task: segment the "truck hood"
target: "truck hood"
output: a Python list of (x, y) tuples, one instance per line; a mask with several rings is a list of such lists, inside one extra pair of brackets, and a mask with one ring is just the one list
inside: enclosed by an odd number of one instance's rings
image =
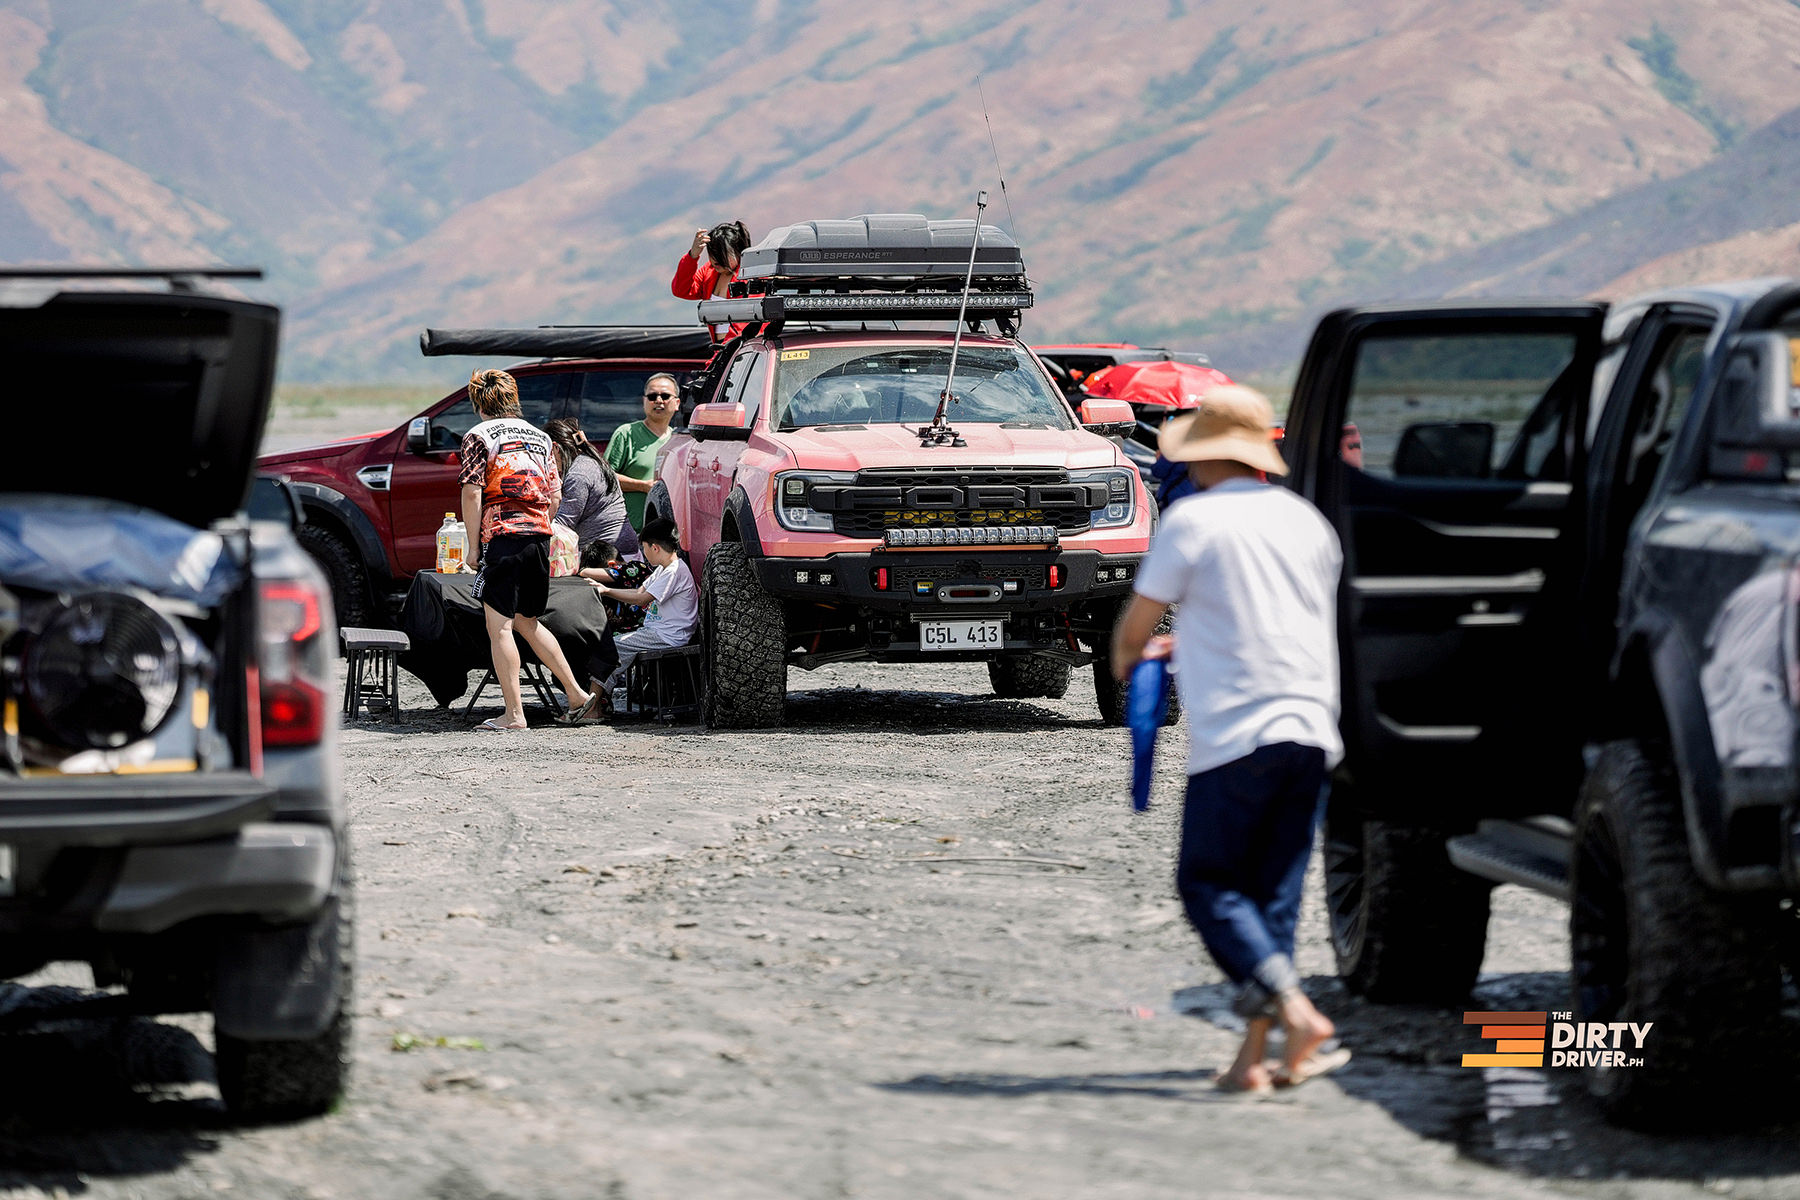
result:
[(966, 447), (937, 446), (921, 447), (916, 425), (889, 424), (809, 427), (771, 435), (775, 444), (790, 451), (804, 468), (851, 471), (867, 468), (911, 466), (994, 466), (1088, 468), (1125, 465), (1116, 447), (1109, 440), (1085, 431), (1009, 427), (992, 424), (952, 424), (967, 443)]
[(131, 292), (65, 292), (32, 307), (0, 307), (0, 360), (7, 364), (10, 407), (8, 491), (109, 499), (149, 508), (197, 528), (237, 512), (245, 503), (272, 395), (280, 313), (273, 307), (208, 295)]
[(392, 429), (383, 429), (336, 439), (330, 442), (301, 447), (295, 447), (260, 456), (257, 460), (258, 470), (276, 470), (285, 465), (300, 462), (340, 456), (351, 448), (365, 444), (390, 433)]

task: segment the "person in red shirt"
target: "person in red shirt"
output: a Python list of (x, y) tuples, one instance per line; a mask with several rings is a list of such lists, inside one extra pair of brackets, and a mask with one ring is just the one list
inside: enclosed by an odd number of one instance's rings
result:
[[(696, 229), (692, 245), (679, 261), (671, 285), (671, 292), (677, 298), (695, 301), (726, 296), (730, 284), (736, 280), (741, 254), (752, 244), (747, 228), (741, 220), (717, 224), (710, 230)], [(729, 326), (729, 333), (722, 333), (720, 325), (709, 326), (715, 343), (740, 332), (743, 325)]]
[(515, 379), (507, 371), (488, 369), (472, 372), (468, 390), (471, 403), (482, 420), (462, 440), (460, 483), (465, 527), (479, 532), (469, 550), (468, 565), (479, 570), (472, 595), (483, 607), (495, 672), (506, 708), (502, 717), (483, 722), (478, 728), (494, 731), (519, 730), (527, 727), (519, 686), (520, 655), (513, 636), (517, 633), (564, 687), (572, 716), (587, 716), (593, 699), (577, 682), (555, 637), (537, 620), (546, 611), (550, 575), (549, 552), (551, 521), (560, 503), (560, 478), (551, 438), (522, 418)]

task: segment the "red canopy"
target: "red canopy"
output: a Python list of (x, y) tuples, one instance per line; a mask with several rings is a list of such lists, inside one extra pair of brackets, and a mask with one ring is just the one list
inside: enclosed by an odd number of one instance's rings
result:
[(1121, 363), (1095, 372), (1086, 378), (1083, 385), (1088, 395), (1122, 400), (1133, 404), (1161, 406), (1175, 410), (1183, 410), (1195, 407), (1204, 393), (1214, 387), (1230, 384), (1233, 380), (1214, 368), (1173, 361), (1154, 360)]

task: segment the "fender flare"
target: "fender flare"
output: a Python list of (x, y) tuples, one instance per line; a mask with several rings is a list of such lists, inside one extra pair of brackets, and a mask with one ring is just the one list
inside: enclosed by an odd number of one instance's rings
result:
[[(736, 540), (745, 546), (747, 554), (754, 558), (765, 557), (755, 513), (748, 495), (741, 486), (734, 486), (725, 501), (721, 535), (721, 541)], [(728, 527), (735, 527), (738, 536), (734, 539), (725, 537), (724, 530)]]
[[(1701, 687), (1698, 660), (1678, 625), (1666, 615), (1654, 612), (1642, 615), (1626, 632), (1620, 657), (1621, 668), (1635, 652), (1647, 663), (1654, 698), (1620, 696), (1623, 705), (1655, 703), (1667, 733), (1694, 867), (1707, 886), (1724, 889), (1727, 885), (1721, 854), (1725, 836), (1722, 773), (1712, 736), (1710, 719)], [(1630, 674), (1623, 669), (1616, 674), (1616, 685), (1627, 685)]]
[(342, 493), (319, 484), (307, 482), (290, 482), (289, 486), (299, 499), (304, 511), (321, 510), (328, 515), (328, 521), (341, 527), (349, 536), (369, 575), (371, 584), (379, 590), (391, 587), (393, 582), (387, 550), (369, 517)]

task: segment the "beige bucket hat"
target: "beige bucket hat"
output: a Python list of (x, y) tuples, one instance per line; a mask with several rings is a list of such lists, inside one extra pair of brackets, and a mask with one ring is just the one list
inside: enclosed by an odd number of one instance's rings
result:
[(1170, 462), (1235, 461), (1272, 475), (1287, 475), (1288, 469), (1272, 439), (1273, 412), (1265, 396), (1248, 387), (1234, 384), (1214, 387), (1203, 394), (1197, 407), (1167, 422), (1159, 434), (1159, 451)]

